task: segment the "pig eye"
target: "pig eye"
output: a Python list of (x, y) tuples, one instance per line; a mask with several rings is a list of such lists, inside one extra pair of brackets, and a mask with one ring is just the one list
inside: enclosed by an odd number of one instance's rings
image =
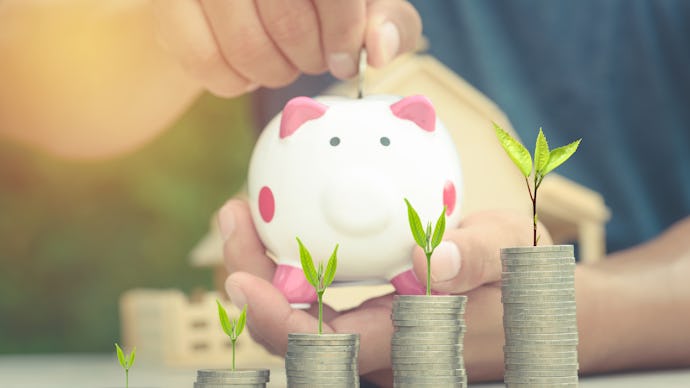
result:
[(335, 136), (337, 137), (332, 137), (330, 140), (330, 145), (332, 146), (336, 146), (340, 144), (340, 141), (339, 137)]
[(390, 144), (390, 140), (389, 138), (384, 136), (380, 138), (380, 143), (384, 146), (389, 146)]

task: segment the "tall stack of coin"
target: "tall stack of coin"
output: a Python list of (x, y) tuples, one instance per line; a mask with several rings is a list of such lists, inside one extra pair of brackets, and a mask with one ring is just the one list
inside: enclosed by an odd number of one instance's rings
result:
[(337, 387), (359, 387), (358, 359), (359, 347), (359, 334), (301, 334), (289, 333), (288, 338), (288, 347), (285, 359), (285, 365), (288, 387), (316, 387), (320, 386)]
[(458, 295), (450, 296), (425, 296), (399, 295), (394, 297), (392, 317), (394, 328), (391, 353), (394, 379), (394, 386), (401, 388), (426, 386), (467, 387), (467, 380), (463, 357), (463, 341), (465, 330), (464, 314), (467, 297)]
[(575, 263), (572, 245), (551, 246), (508, 248), (501, 250), (502, 270), (502, 299), (504, 311), (503, 319), (505, 334), (504, 358), (505, 370), (504, 381), (508, 387), (578, 386), (578, 360), (577, 355), (578, 333), (577, 328), (574, 275)]
[(197, 371), (197, 380), (194, 384), (194, 388), (237, 388), (241, 387), (246, 388), (265, 388), (270, 376), (270, 371), (267, 369), (245, 370), (237, 370), (233, 371), (228, 369), (204, 369)]

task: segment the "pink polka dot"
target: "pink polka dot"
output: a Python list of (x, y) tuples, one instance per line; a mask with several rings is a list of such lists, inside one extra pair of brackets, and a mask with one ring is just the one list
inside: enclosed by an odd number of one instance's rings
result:
[(446, 207), (446, 214), (449, 215), (453, 212), (456, 202), (456, 190), (454, 185), (451, 181), (447, 181), (444, 186), (443, 193), (443, 203)]
[(275, 202), (273, 194), (270, 188), (266, 186), (263, 186), (260, 191), (258, 200), (259, 208), (260, 213), (263, 220), (268, 223), (273, 219), (275, 212)]

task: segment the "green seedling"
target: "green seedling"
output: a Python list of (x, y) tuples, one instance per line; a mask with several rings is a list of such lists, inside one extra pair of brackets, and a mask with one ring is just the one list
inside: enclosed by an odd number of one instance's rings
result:
[[(550, 150), (546, 139), (540, 127), (536, 141), (533, 160), (529, 152), (520, 142), (515, 139), (498, 125), (493, 123), (496, 134), (503, 148), (510, 158), (518, 168), (525, 178), (525, 180), (532, 204), (533, 232), (533, 245), (536, 246), (539, 239), (537, 233), (538, 216), (537, 213), (537, 193), (544, 177), (571, 157), (577, 149), (582, 139), (577, 140), (564, 146)], [(530, 186), (530, 178), (533, 174), (533, 182)]]
[(232, 351), (232, 371), (235, 371), (235, 359), (236, 343), (245, 326), (246, 321), (247, 305), (245, 304), (238, 318), (236, 319), (230, 319), (225, 309), (218, 299), (217, 301), (219, 319), (223, 330), (229, 337), (231, 341)]
[(128, 377), (129, 369), (133, 366), (135, 359), (136, 351), (136, 347), (134, 347), (131, 353), (127, 357), (124, 353), (120, 346), (116, 342), (115, 345), (118, 361), (125, 371), (126, 381), (126, 388), (128, 388)]
[(419, 215), (407, 199), (405, 198), (405, 202), (407, 206), (408, 214), (408, 219), (411, 231), (415, 241), (423, 250), (426, 256), (427, 269), (426, 290), (426, 295), (431, 295), (431, 289), (430, 285), (431, 281), (431, 258), (435, 248), (439, 245), (442, 240), (445, 229), (446, 221), (446, 205), (443, 210), (437, 221), (432, 234), (432, 223), (429, 221), (425, 230), (423, 227)]
[(323, 314), (323, 295), (327, 287), (333, 282), (337, 267), (337, 252), (339, 245), (336, 245), (332, 254), (328, 261), (324, 271), (323, 261), (319, 261), (318, 270), (316, 269), (310, 253), (298, 237), (297, 239), (299, 246), (300, 258), (303, 271), (307, 280), (316, 290), (318, 301), (318, 334), (322, 334)]

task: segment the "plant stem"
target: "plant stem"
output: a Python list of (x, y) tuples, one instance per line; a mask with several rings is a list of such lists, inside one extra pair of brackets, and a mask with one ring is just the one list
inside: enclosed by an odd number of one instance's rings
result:
[(426, 291), (426, 295), (429, 296), (431, 295), (431, 290), (430, 286), (431, 278), (430, 274), (431, 260), (431, 252), (424, 252), (426, 253), (427, 265), (427, 274)]
[(125, 369), (126, 377), (126, 388), (128, 388), (128, 369)]
[(532, 198), (533, 218), (532, 216), (533, 222), (533, 246), (537, 246), (537, 193), (540, 182), (538, 179), (538, 174), (535, 173), (534, 184), (534, 194)]
[(236, 344), (236, 340), (231, 340), (232, 348), (232, 371), (235, 371), (235, 354)]
[(322, 333), (323, 312), (323, 291), (318, 293), (317, 292), (318, 302), (318, 334), (321, 335)]

